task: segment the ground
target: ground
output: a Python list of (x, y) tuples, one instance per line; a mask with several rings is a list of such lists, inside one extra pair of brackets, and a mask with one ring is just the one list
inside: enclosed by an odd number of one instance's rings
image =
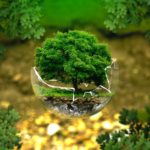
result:
[[(119, 111), (124, 107), (129, 108), (138, 108), (140, 109), (149, 104), (150, 100), (150, 92), (149, 94), (150, 86), (150, 45), (148, 41), (143, 36), (139, 35), (132, 35), (127, 37), (117, 38), (113, 38), (109, 39), (96, 32), (96, 34), (101, 41), (107, 42), (112, 53), (113, 57), (117, 58), (119, 66), (119, 83), (117, 86), (117, 91), (111, 102), (104, 108), (102, 112), (98, 113), (96, 116), (82, 119), (83, 118), (75, 118), (77, 119), (69, 118), (69, 119), (53, 112), (50, 112), (46, 109), (38, 98), (34, 96), (31, 85), (30, 78), (30, 71), (32, 66), (34, 66), (34, 49), (38, 46), (37, 42), (29, 41), (21, 43), (21, 42), (7, 45), (7, 49), (5, 59), (1, 60), (0, 65), (0, 106), (5, 107), (9, 105), (13, 106), (18, 110), (22, 117), (21, 121), (17, 124), (17, 128), (20, 130), (20, 134), (24, 143), (22, 149), (25, 150), (30, 150), (34, 149), (39, 150), (56, 150), (60, 148), (70, 149), (70, 148), (74, 149), (85, 148), (98, 149), (98, 145), (96, 144), (95, 139), (99, 134), (107, 130), (109, 131), (113, 129), (121, 128), (117, 120)], [(59, 126), (57, 133), (50, 134), (49, 125), (54, 124)]]

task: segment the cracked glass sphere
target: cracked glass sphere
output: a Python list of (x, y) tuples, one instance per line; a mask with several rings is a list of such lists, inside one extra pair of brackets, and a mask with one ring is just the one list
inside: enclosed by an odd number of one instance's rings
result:
[(110, 101), (116, 90), (118, 78), (118, 66), (116, 60), (117, 59), (112, 59), (112, 61), (111, 65), (106, 67), (105, 69), (106, 81), (105, 85), (95, 85), (93, 82), (89, 83), (82, 83), (78, 85), (79, 91), (77, 91), (73, 88), (72, 84), (67, 84), (57, 80), (58, 79), (52, 79), (48, 81), (43, 80), (40, 75), (36, 67), (31, 68), (31, 81), (32, 85), (35, 95), (39, 97), (47, 108), (69, 116), (76, 117), (81, 117), (88, 116), (92, 115), (96, 113), (106, 106), (109, 101)]

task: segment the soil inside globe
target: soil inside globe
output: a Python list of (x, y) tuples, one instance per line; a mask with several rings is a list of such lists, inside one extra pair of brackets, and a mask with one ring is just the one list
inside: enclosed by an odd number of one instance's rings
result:
[(89, 98), (80, 98), (76, 99), (73, 101), (69, 99), (62, 97), (44, 97), (43, 100), (44, 103), (47, 107), (64, 114), (72, 116), (85, 116), (93, 114), (99, 111), (100, 110), (109, 102), (110, 98), (111, 97), (105, 97), (97, 98), (93, 97)]

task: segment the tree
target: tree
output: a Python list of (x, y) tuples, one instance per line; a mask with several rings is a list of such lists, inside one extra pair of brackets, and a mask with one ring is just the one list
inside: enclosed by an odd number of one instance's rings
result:
[(140, 111), (135, 110), (131, 110), (123, 109), (120, 114), (120, 123), (121, 123), (125, 125), (129, 125), (129, 130), (121, 130), (117, 132), (117, 131), (113, 133), (109, 134), (110, 133), (101, 134), (103, 135), (98, 136), (97, 141), (100, 146), (102, 150), (119, 150), (123, 149), (128, 150), (149, 150), (150, 148), (150, 110), (150, 106), (148, 106), (143, 110), (138, 110)]
[[(105, 0), (106, 9), (107, 13), (106, 14), (106, 18), (104, 22), (105, 26), (110, 30), (114, 32), (118, 31), (118, 29), (121, 29), (129, 27), (129, 25), (140, 25), (144, 20), (149, 19), (150, 15), (150, 1), (148, 0), (135, 0), (131, 1), (127, 0), (119, 0), (121, 1), (115, 0)], [(150, 33), (149, 28), (148, 29), (146, 32), (146, 36), (150, 39)], [(148, 26), (146, 27), (146, 22), (145, 24), (145, 28), (146, 28), (150, 26)]]
[(27, 0), (0, 0), (0, 32), (4, 33), (6, 35), (11, 38), (32, 39), (30, 38), (39, 39), (44, 33), (44, 28), (40, 25), (41, 13), (41, 3), (40, 5), (41, 0), (31, 0), (33, 1)]
[(105, 44), (103, 44), (99, 43), (95, 36), (83, 31), (71, 31), (64, 33), (58, 32), (55, 36), (54, 38), (48, 39), (44, 42), (43, 46), (36, 49), (35, 60), (35, 64), (42, 78), (46, 80), (49, 80), (54, 78), (58, 80), (66, 83), (70, 83), (70, 81), (77, 92), (78, 90), (78, 86), (79, 84), (84, 82), (89, 83), (93, 82), (97, 85), (104, 84), (106, 80), (105, 70), (104, 70), (107, 66), (111, 64), (111, 57), (109, 53)]
[(17, 135), (17, 131), (15, 127), (16, 122), (20, 119), (20, 117), (18, 113), (19, 112), (15, 112), (17, 111), (11, 108), (7, 108), (9, 109), (0, 109), (0, 149), (3, 150), (11, 150), (15, 147), (19, 149), (20, 149), (21, 145), (21, 140), (19, 136)]

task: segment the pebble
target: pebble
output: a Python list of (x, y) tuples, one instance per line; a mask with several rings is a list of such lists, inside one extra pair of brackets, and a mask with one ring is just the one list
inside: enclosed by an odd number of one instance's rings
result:
[(13, 81), (17, 82), (17, 81), (21, 80), (22, 76), (21, 74), (17, 74), (13, 77)]

